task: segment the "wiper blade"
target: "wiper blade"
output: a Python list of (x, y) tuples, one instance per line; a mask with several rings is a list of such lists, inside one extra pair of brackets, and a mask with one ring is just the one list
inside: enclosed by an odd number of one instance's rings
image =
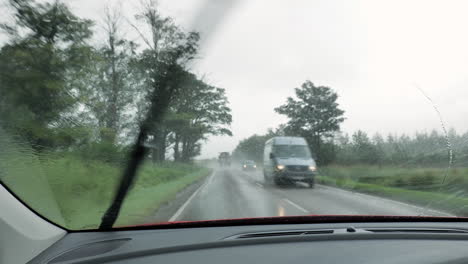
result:
[[(121, 179), (115, 196), (110, 206), (106, 211), (102, 218), (99, 228), (99, 230), (106, 230), (112, 228), (118, 216), (122, 206), (123, 201), (135, 179), (138, 168), (141, 164), (148, 150), (144, 145), (144, 141), (145, 141), (151, 128), (160, 123), (164, 114), (167, 109), (174, 90), (173, 88), (168, 85), (173, 74), (168, 74), (167, 77), (162, 79), (160, 89), (154, 89), (151, 98), (149, 111), (146, 118), (142, 124), (136, 142), (131, 151), (128, 162)], [(170, 72), (174, 72), (173, 68), (179, 66), (174, 64), (169, 67)]]
[[(150, 129), (161, 122), (162, 118), (168, 107), (175, 88), (171, 87), (171, 81), (178, 75), (173, 73), (177, 71), (179, 66), (176, 58), (167, 70), (168, 74), (161, 80), (160, 85), (161, 89), (154, 89), (151, 98), (149, 110), (146, 118), (142, 123), (137, 139), (130, 153), (127, 166), (124, 171), (115, 196), (111, 204), (104, 214), (99, 225), (99, 230), (111, 230), (120, 212), (124, 199), (135, 179), (137, 171), (148, 151), (144, 144)], [(219, 24), (219, 21), (224, 18), (226, 13), (234, 7), (236, 0), (219, 1), (211, 0), (205, 0), (199, 9), (200, 11), (193, 22), (193, 25), (205, 24), (211, 26), (204, 31), (204, 41), (206, 42)], [(204, 16), (202, 11), (211, 9), (215, 6), (216, 16)]]
[(98, 229), (102, 230), (111, 229), (115, 222), (118, 216), (124, 199), (129, 189), (133, 182), (136, 175), (137, 170), (143, 158), (146, 154), (147, 149), (143, 146), (143, 142), (147, 135), (146, 131), (141, 130), (139, 134), (137, 142), (133, 148), (131, 153), (129, 162), (124, 172), (115, 197), (110, 206), (106, 211), (102, 218)]

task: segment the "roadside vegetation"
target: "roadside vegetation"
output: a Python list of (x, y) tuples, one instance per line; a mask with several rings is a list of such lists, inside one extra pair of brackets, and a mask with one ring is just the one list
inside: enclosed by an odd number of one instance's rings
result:
[(47, 218), (72, 229), (96, 228), (110, 203), (135, 145), (144, 146), (144, 160), (117, 221), (117, 225), (132, 225), (154, 212), (160, 204), (169, 200), (180, 190), (209, 174), (209, 169), (194, 164), (193, 160), (201, 152), (201, 142), (211, 135), (231, 135), (229, 128), (232, 118), (224, 88), (213, 86), (201, 76), (190, 72), (190, 63), (198, 57), (200, 33), (186, 31), (177, 25), (173, 18), (162, 15), (155, 0), (140, 1), (139, 12), (123, 18), (119, 5), (105, 7), (99, 21), (78, 17), (67, 3), (60, 1), (8, 0), (4, 8), (12, 19), (0, 26), (3, 41), (0, 45), (0, 180), (16, 193), (29, 205)]
[[(58, 155), (53, 153), (37, 155), (27, 148), (19, 149), (3, 140), (1, 140), (2, 146), (7, 147), (7, 151), (0, 151), (0, 179), (31, 207), (45, 217), (56, 223), (71, 229), (92, 229), (96, 228), (114, 196), (122, 171), (122, 165), (95, 160), (84, 159), (72, 153)], [(125, 201), (116, 224), (120, 226), (125, 225), (139, 224), (146, 220), (148, 216), (156, 211), (160, 205), (173, 199), (177, 193), (189, 185), (209, 175), (210, 169), (191, 164), (168, 162), (154, 164), (148, 160), (139, 170), (136, 181), (132, 187)]]
[(468, 216), (468, 168), (456, 168), (449, 170), (441, 168), (412, 168), (357, 166), (328, 166), (321, 169), (317, 181), (318, 183), (358, 192), (375, 195), (413, 204), (432, 209), (436, 209), (459, 216)]
[(253, 135), (241, 141), (232, 155), (238, 160), (255, 160), (259, 165), (263, 163), (263, 150), (265, 141), (274, 136), (302, 136), (308, 141), (312, 153), (319, 166), (318, 183), (364, 193), (372, 194), (441, 210), (457, 215), (468, 216), (468, 133), (460, 134), (452, 128), (448, 132), (442, 127), (441, 131), (435, 130), (429, 132), (423, 131), (414, 133), (413, 135), (381, 134), (368, 135), (365, 131), (358, 130), (350, 134), (340, 131), (340, 125), (344, 120), (345, 113), (336, 102), (338, 95), (329, 87), (316, 85), (307, 80), (301, 87), (295, 89), (295, 97), (289, 97), (284, 105), (277, 107), (275, 111), (288, 117), (288, 122), (274, 129), (269, 129), (266, 134)]

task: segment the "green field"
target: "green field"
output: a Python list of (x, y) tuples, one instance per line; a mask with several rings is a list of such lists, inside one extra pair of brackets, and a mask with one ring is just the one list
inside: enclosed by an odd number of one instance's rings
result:
[[(88, 229), (97, 227), (104, 212), (109, 205), (119, 180), (122, 170), (117, 165), (96, 161), (86, 161), (71, 155), (35, 155), (28, 152), (13, 152), (0, 156), (0, 176), (2, 181), (19, 195), (21, 199), (42, 215), (69, 229)], [(129, 225), (141, 223), (163, 203), (173, 199), (176, 193), (210, 173), (209, 169), (197, 166), (184, 164), (164, 163), (157, 166), (147, 163), (139, 171), (137, 180), (124, 202), (122, 210), (116, 224), (121, 225)]]
[(453, 168), (449, 170), (442, 168), (415, 168), (366, 166), (330, 166), (321, 168), (320, 174), (317, 178), (317, 182), (323, 184), (364, 193), (372, 194), (419, 205), (441, 210), (461, 216), (468, 216), (468, 168)]

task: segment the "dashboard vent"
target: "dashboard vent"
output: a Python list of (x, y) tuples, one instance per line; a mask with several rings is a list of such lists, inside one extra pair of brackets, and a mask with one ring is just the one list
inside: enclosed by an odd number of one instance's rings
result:
[(436, 229), (428, 228), (430, 229), (424, 228), (366, 228), (365, 230), (370, 232), (377, 233), (440, 233), (445, 234), (464, 233), (468, 233), (468, 230), (458, 229)]
[(347, 227), (349, 228), (328, 229), (306, 230), (283, 231), (263, 232), (243, 234), (232, 236), (225, 239), (238, 239), (261, 238), (275, 237), (298, 236), (318, 235), (323, 234), (353, 234), (360, 233), (358, 234), (369, 233), (403, 233), (414, 234), (418, 233), (431, 234), (468, 234), (468, 230), (461, 229), (427, 228), (378, 228), (380, 227), (372, 228), (361, 228)]
[(255, 238), (270, 237), (291, 236), (313, 235), (318, 234), (330, 234), (334, 232), (334, 230), (302, 230), (300, 231), (288, 231), (270, 232), (254, 233), (239, 235), (232, 238), (236, 239)]

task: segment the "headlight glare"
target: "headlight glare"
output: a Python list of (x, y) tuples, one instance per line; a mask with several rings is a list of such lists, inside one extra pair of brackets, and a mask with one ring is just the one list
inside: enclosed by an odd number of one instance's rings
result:
[(278, 165), (275, 167), (279, 170), (284, 170), (285, 168), (285, 166), (283, 165)]

